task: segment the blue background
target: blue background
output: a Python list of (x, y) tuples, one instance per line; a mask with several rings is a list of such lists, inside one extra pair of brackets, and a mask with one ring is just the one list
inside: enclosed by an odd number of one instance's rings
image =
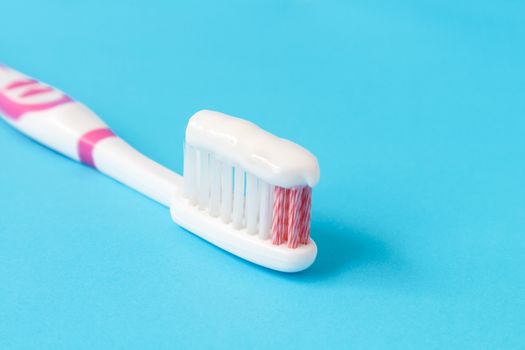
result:
[(291, 139), (310, 149), (319, 159), (323, 177), (314, 194), (313, 235), (320, 249), (316, 264), (303, 273), (287, 275), (260, 268), (227, 254), (178, 228), (166, 209), (90, 169), (42, 148), (1, 122), (0, 137), (0, 349), (199, 348), (500, 349), (525, 349), (525, 6), (523, 1), (292, 1), (220, 2), (98, 1), (1, 1), (0, 61), (58, 87), (92, 107), (121, 135), (144, 153), (181, 172), (183, 134), (188, 117), (205, 107), (248, 118), (271, 132)]

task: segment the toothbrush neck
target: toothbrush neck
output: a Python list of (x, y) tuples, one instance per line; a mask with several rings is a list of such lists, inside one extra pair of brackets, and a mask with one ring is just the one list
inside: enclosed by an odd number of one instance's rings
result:
[(119, 137), (107, 137), (99, 142), (93, 151), (93, 158), (95, 167), (100, 171), (105, 174), (130, 187), (165, 206), (169, 207), (172, 197), (183, 187), (183, 180), (181, 176), (140, 153)]

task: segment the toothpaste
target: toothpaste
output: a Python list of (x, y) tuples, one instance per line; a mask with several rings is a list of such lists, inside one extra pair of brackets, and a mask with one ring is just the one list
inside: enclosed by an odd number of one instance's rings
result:
[(202, 110), (192, 116), (186, 130), (186, 144), (193, 147), (212, 153), (219, 159), (224, 159), (242, 168), (249, 173), (256, 174), (258, 178), (270, 184), (286, 188), (305, 186), (313, 187), (319, 180), (320, 172), (317, 160), (311, 153), (302, 147), (288, 140), (277, 137), (265, 131), (254, 124), (245, 120), (214, 111)]

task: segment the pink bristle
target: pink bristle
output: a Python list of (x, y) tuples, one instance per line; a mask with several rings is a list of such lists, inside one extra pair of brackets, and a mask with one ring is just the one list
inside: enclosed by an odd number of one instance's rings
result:
[(300, 240), (299, 238), (301, 223), (301, 210), (302, 194), (303, 188), (293, 188), (288, 191), (288, 227), (288, 248), (296, 248), (299, 244)]
[(312, 188), (307, 186), (303, 188), (302, 195), (300, 215), (300, 228), (299, 237), (300, 243), (304, 244), (308, 244), (310, 235), (310, 228), (311, 210)]
[(286, 215), (284, 211), (285, 207), (286, 192), (284, 188), (275, 186), (274, 193), (273, 211), (272, 222), (272, 243), (275, 245), (280, 245), (285, 241), (284, 236), (284, 219)]
[(288, 229), (289, 215), (290, 197), (289, 199), (290, 193), (290, 189), (284, 189), (284, 207), (282, 210), (283, 221), (282, 222), (282, 241), (283, 243), (287, 241), (288, 239)]
[(273, 214), (272, 225), (272, 242), (275, 246), (287, 242), (288, 248), (296, 248), (300, 244), (308, 244), (310, 236), (311, 199), (312, 193), (312, 188), (307, 186), (297, 188), (287, 189), (276, 186), (274, 192)]

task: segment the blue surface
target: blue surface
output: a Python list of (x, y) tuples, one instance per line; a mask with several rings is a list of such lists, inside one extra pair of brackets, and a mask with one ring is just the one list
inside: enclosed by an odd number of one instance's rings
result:
[(180, 172), (182, 166), (181, 147), (187, 118), (200, 108), (211, 108), (247, 118), (308, 148), (319, 157), (323, 177), (314, 194), (313, 235), (319, 246), (318, 260), (310, 270), (291, 276), (259, 268), (224, 253), (172, 224), (168, 210), (86, 167), (50, 152), (0, 123), (0, 349), (173, 349), (190, 348), (512, 349), (525, 348), (525, 10), (524, 1), (335, 1), (188, 2), (184, 5), (153, 1), (72, 2), (68, 1), (6, 1), (0, 6), (3, 34), (0, 43), (0, 61), (57, 86), (92, 107), (121, 135), (146, 154)]

